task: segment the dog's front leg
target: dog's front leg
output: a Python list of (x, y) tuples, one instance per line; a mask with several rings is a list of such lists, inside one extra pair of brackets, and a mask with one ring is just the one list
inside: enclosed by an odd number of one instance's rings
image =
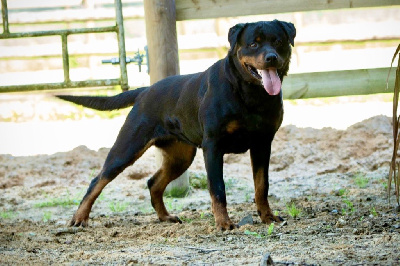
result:
[(269, 175), (268, 175), (271, 150), (271, 145), (272, 141), (267, 140), (265, 141), (260, 141), (250, 149), (250, 153), (252, 165), (253, 174), (255, 190), (255, 200), (257, 207), (258, 214), (259, 214), (263, 223), (271, 224), (269, 223), (284, 221), (281, 217), (273, 215), (272, 211), (269, 205), (268, 199), (269, 181)]
[(212, 204), (212, 209), (214, 216), (217, 229), (226, 230), (231, 230), (235, 228), (235, 224), (231, 221), (228, 215), (227, 209), (227, 205), (225, 189), (225, 185), (223, 179), (223, 153), (218, 149), (216, 147), (215, 143), (208, 143), (205, 145), (203, 145), (203, 151), (208, 180), (208, 184), (209, 190), (211, 196)]

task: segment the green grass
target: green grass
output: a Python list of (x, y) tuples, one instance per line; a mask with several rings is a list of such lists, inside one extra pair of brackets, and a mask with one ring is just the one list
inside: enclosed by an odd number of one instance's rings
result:
[(187, 223), (191, 223), (195, 220), (194, 219), (183, 217), (181, 217), (179, 218), (183, 221), (181, 222)]
[(99, 171), (95, 168), (91, 169), (91, 172), (88, 179), (90, 181), (93, 179), (96, 173), (96, 171)]
[(44, 221), (42, 222), (47, 222), (51, 219), (52, 215), (53, 214), (49, 211), (45, 211), (43, 214), (42, 220)]
[(343, 196), (347, 195), (349, 192), (347, 189), (341, 188), (343, 189), (339, 189), (338, 194), (338, 195), (342, 197)]
[(272, 234), (274, 230), (274, 223), (271, 223), (268, 227), (268, 231), (267, 232), (268, 236), (272, 235)]
[(355, 208), (353, 203), (349, 200), (346, 198), (344, 198), (343, 201), (344, 205), (345, 203), (345, 208), (342, 209), (342, 213), (343, 215), (350, 214), (354, 213), (355, 212)]
[(366, 188), (369, 182), (369, 179), (364, 175), (366, 174), (359, 173), (355, 175), (354, 180), (355, 184), (360, 188)]
[(288, 214), (293, 218), (297, 218), (301, 216), (301, 209), (297, 208), (295, 204), (293, 203), (289, 204), (287, 204), (286, 209)]
[(174, 198), (182, 198), (187, 196), (190, 190), (188, 188), (182, 187), (175, 187), (168, 189), (168, 191), (165, 191), (164, 194), (165, 197)]
[(200, 214), (200, 219), (203, 220), (207, 220), (209, 219), (214, 221), (214, 217), (211, 212), (205, 211), (201, 211)]
[(226, 189), (230, 189), (234, 187), (236, 182), (237, 181), (233, 179), (229, 179), (225, 181), (225, 185)]
[(149, 214), (154, 212), (154, 211), (153, 207), (147, 204), (147, 203), (144, 205), (139, 207), (139, 211), (144, 214)]
[[(190, 172), (189, 175), (190, 184), (193, 188), (198, 189), (208, 189), (208, 182), (207, 175), (206, 173), (202, 173)], [(225, 185), (226, 189), (229, 189), (235, 186), (236, 180), (232, 179), (228, 179), (225, 181)], [(245, 189), (245, 187), (242, 187), (238, 189), (242, 189), (241, 190)]]
[(254, 232), (249, 230), (245, 230), (244, 233), (246, 235), (255, 236), (253, 237), (261, 238), (266, 237), (262, 234), (257, 233), (259, 232)]
[(112, 212), (116, 213), (117, 212), (122, 212), (126, 210), (128, 206), (128, 203), (126, 202), (110, 202), (109, 204), (109, 208)]
[(386, 192), (388, 188), (388, 183), (387, 179), (382, 179), (381, 182), (380, 182), (385, 190)]
[[(248, 230), (247, 228), (244, 232), (245, 235), (253, 236), (257, 238), (264, 238), (267, 236), (264, 234)], [(270, 236), (273, 234), (274, 228), (274, 223), (271, 223), (268, 227), (267, 231), (267, 235)]]
[(34, 204), (35, 209), (36, 208), (55, 207), (59, 206), (64, 207), (68, 207), (73, 205), (77, 205), (79, 204), (79, 200), (74, 198), (70, 198), (69, 193), (66, 197), (58, 198), (47, 198), (47, 200), (45, 201)]
[(105, 191), (101, 192), (102, 193), (98, 196), (97, 201), (101, 201), (105, 200), (105, 196), (104, 192)]
[(200, 173), (190, 172), (189, 178), (191, 186), (196, 189), (206, 189), (208, 188), (208, 184), (207, 175), (204, 173)]
[(379, 215), (378, 214), (375, 209), (375, 207), (373, 207), (370, 209), (370, 213), (375, 217)]
[(245, 193), (245, 202), (250, 202), (251, 200), (251, 198), (253, 194), (248, 191)]
[(0, 217), (3, 219), (9, 219), (15, 216), (16, 215), (14, 211), (1, 211), (0, 213)]
[(170, 198), (168, 198), (164, 200), (164, 204), (165, 203), (167, 209), (171, 211), (175, 211), (179, 212), (183, 210), (183, 204), (174, 199)]
[[(79, 205), (80, 202), (83, 196), (86, 192), (86, 190), (83, 190), (78, 193), (74, 196), (72, 197), (67, 189), (67, 192), (65, 196), (59, 197), (52, 197), (46, 196), (46, 198), (44, 201), (38, 202), (33, 205), (34, 208), (40, 208), (59, 207), (63, 207), (65, 208), (73, 206)], [(101, 201), (105, 199), (104, 193), (101, 193), (98, 198), (97, 201)], [(45, 196), (46, 194), (42, 195)]]

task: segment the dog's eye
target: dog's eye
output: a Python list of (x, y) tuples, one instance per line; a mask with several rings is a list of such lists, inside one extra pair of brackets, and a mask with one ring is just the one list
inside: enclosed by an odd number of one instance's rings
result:
[(251, 48), (258, 48), (258, 43), (256, 42), (254, 42), (249, 45)]
[(276, 47), (280, 47), (282, 44), (282, 40), (279, 39), (275, 41), (274, 44)]

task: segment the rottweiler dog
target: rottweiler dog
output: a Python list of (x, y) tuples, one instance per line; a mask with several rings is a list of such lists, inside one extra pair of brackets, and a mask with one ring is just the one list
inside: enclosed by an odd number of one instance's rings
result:
[(212, 208), (217, 228), (225, 230), (237, 227), (228, 216), (225, 187), (223, 177), (223, 155), (229, 153), (243, 153), (250, 150), (251, 161), (255, 190), (255, 200), (258, 212), (264, 224), (283, 220), (271, 211), (268, 201), (269, 178), (268, 173), (272, 141), (283, 119), (282, 80), (287, 74), (296, 31), (292, 23), (275, 20), (234, 25), (229, 31), (228, 38), (230, 45), (228, 54), (205, 71), (200, 73), (167, 77), (151, 86), (124, 92), (112, 97), (94, 96), (78, 96), (58, 95), (57, 97), (83, 106), (99, 110), (113, 110), (133, 106), (100, 172), (92, 181), (88, 189), (70, 223), (71, 226), (87, 226), (92, 206), (104, 187), (126, 168), (134, 163), (152, 144), (162, 150), (163, 159), (162, 166), (148, 181), (152, 205), (161, 221), (182, 222), (179, 218), (168, 213), (163, 201), (163, 193), (167, 185), (187, 170), (195, 156), (197, 149), (202, 147), (212, 203)]

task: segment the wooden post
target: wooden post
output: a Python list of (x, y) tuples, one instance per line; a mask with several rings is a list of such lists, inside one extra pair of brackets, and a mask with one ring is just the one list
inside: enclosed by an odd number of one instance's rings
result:
[[(149, 57), (150, 79), (151, 84), (153, 84), (160, 80), (172, 75), (179, 75), (179, 64), (177, 38), (176, 23), (175, 0), (145, 0), (144, 3), (147, 41)], [(167, 187), (166, 191), (176, 188), (182, 191), (187, 190), (189, 186), (189, 179), (186, 171), (184, 174), (174, 181)], [(162, 161), (162, 156), (159, 150), (156, 155), (156, 160), (158, 165), (161, 165)]]
[(169, 76), (179, 74), (179, 67), (178, 50), (176, 30), (175, 0), (145, 0), (144, 3), (147, 41), (148, 45), (150, 69), (150, 80), (152, 84)]

